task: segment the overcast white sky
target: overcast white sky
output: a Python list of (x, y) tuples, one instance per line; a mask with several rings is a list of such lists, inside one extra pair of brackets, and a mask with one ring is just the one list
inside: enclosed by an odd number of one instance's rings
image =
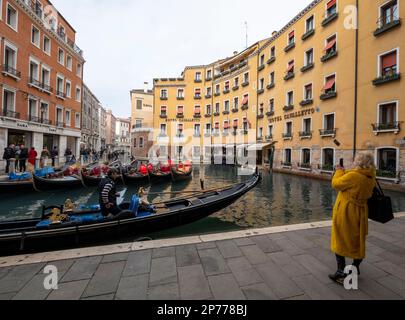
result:
[(106, 107), (111, 108), (116, 116), (130, 117), (130, 105), (129, 90), (136, 88), (143, 88), (143, 82), (148, 81), (151, 88), (153, 78), (168, 77), (179, 77), (185, 66), (192, 65), (206, 64), (232, 55), (233, 51), (242, 51), (245, 47), (245, 28), (244, 21), (248, 22), (249, 45), (257, 41), (271, 36), (272, 31), (280, 29), (312, 0), (206, 0), (202, 1), (188, 0), (94, 0), (69, 1), (65, 0), (51, 0), (54, 5), (77, 31), (77, 43), (84, 51), (86, 61), (84, 81)]

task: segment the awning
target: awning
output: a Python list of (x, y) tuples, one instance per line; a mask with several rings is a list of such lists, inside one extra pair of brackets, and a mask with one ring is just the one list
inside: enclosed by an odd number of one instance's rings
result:
[(332, 39), (327, 43), (327, 45), (324, 50), (327, 51), (333, 47), (336, 43), (337, 39), (336, 41), (336, 38)]
[(246, 149), (249, 151), (261, 151), (266, 147), (270, 146), (271, 144), (269, 143), (267, 144), (257, 144), (251, 145)]
[(332, 78), (328, 80), (328, 81), (323, 88), (323, 90), (328, 90), (332, 88), (335, 84), (335, 77)]

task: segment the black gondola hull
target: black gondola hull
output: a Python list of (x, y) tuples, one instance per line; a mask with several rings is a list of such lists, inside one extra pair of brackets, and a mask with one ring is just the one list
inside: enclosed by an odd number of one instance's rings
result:
[(149, 175), (138, 175), (134, 176), (124, 172), (122, 176), (123, 176), (123, 178), (125, 185), (138, 184), (148, 183), (149, 181)]
[[(2, 255), (25, 252), (36, 252), (43, 249), (50, 250), (65, 248), (69, 248), (78, 244), (99, 243), (104, 241), (127, 236), (131, 237), (129, 241), (133, 241), (137, 238), (151, 232), (158, 231), (187, 224), (192, 223), (206, 217), (223, 209), (230, 205), (243, 195), (256, 186), (260, 178), (257, 176), (248, 183), (244, 184), (244, 187), (224, 197), (215, 198), (216, 195), (211, 195), (197, 205), (176, 210), (165, 213), (137, 219), (130, 219), (118, 221), (111, 221), (89, 225), (73, 226), (65, 228), (41, 230), (32, 231), (40, 220), (29, 220), (22, 222), (18, 222), (0, 223), (0, 255)], [(165, 203), (179, 206), (186, 200), (174, 200)], [(19, 229), (12, 232), (6, 232), (12, 229)]]
[(33, 185), (32, 181), (22, 181), (20, 182), (0, 182), (0, 194), (8, 194), (16, 192), (25, 191), (34, 191)]
[(34, 188), (39, 191), (51, 191), (71, 188), (78, 187), (82, 186), (82, 182), (79, 178), (62, 180), (63, 179), (48, 179), (37, 177), (39, 176), (34, 175), (33, 178), (34, 184)]
[(183, 173), (178, 171), (173, 168), (171, 168), (172, 181), (174, 182), (187, 180), (191, 178), (192, 178), (193, 169), (191, 168), (189, 172)]

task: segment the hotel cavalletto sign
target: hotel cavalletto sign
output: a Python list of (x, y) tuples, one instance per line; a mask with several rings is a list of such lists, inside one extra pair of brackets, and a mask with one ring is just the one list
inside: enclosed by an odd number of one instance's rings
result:
[(312, 109), (303, 110), (287, 114), (286, 114), (283, 116), (274, 117), (269, 119), (269, 122), (272, 123), (280, 122), (284, 120), (288, 120), (290, 119), (302, 117), (313, 114), (316, 112), (315, 108), (310, 108)]

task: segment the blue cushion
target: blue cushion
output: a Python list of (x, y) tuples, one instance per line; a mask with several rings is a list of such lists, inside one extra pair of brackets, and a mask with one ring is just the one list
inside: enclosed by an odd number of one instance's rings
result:
[(134, 215), (136, 218), (138, 215), (138, 210), (140, 203), (140, 199), (137, 195), (133, 195), (131, 201), (130, 208), (129, 206), (129, 211), (131, 211)]

